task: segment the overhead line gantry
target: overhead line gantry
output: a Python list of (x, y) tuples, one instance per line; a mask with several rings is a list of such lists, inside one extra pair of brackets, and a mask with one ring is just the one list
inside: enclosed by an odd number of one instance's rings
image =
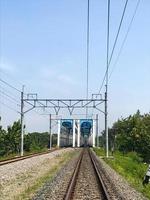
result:
[[(23, 121), (24, 119), (24, 115), (28, 112), (36, 108), (50, 109), (50, 110), (52, 114), (52, 110), (58, 117), (60, 110), (66, 109), (68, 110), (70, 115), (72, 115), (75, 109), (82, 109), (93, 108), (97, 110), (99, 112), (103, 112), (101, 113), (106, 114), (104, 110), (100, 108), (101, 104), (106, 103), (106, 99), (102, 98), (102, 95), (98, 95), (98, 99), (97, 96), (97, 94), (93, 94), (91, 99), (51, 99), (45, 98), (47, 99), (39, 98), (38, 98), (37, 94), (33, 93), (27, 94), (26, 99), (24, 96), (24, 91), (23, 91), (22, 90), (21, 97), (21, 155), (23, 155), (23, 149), (24, 133), (23, 129), (24, 125)], [(29, 105), (30, 107), (27, 109), (24, 108), (25, 103)], [(51, 130), (50, 133), (51, 135)], [(24, 90), (24, 87), (23, 89)], [(51, 136), (50, 137), (51, 139)], [(51, 141), (50, 142), (51, 144)]]

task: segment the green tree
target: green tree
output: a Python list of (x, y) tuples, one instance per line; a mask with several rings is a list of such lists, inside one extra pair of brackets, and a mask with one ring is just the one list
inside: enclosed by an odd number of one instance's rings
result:
[(110, 134), (112, 138), (112, 134), (113, 135), (115, 139), (115, 146), (116, 146), (118, 150), (125, 152), (135, 151), (136, 152), (145, 160), (143, 161), (150, 161), (150, 114), (141, 115), (139, 109), (135, 114), (124, 119), (123, 118), (114, 123), (112, 127), (109, 131)]

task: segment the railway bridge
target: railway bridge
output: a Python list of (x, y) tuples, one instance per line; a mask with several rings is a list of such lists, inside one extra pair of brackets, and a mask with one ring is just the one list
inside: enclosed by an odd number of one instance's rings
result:
[(98, 133), (98, 119), (62, 119), (58, 120), (58, 133), (57, 146), (60, 147), (69, 146), (76, 147), (87, 146), (91, 146), (95, 147), (95, 140), (96, 136)]

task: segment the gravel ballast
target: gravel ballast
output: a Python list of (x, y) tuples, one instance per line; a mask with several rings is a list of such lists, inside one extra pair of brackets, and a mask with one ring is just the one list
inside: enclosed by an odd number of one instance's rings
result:
[(0, 200), (10, 200), (16, 199), (29, 188), (33, 186), (37, 180), (44, 176), (53, 168), (57, 165), (63, 160), (63, 156), (67, 153), (72, 152), (73, 154), (75, 150), (71, 148), (69, 148), (65, 149), (57, 150), (48, 154), (46, 154), (30, 158), (16, 162), (12, 163), (2, 166), (0, 166)]
[(56, 175), (53, 179), (51, 182), (51, 180), (47, 181), (44, 185), (37, 193), (33, 198), (32, 200), (63, 200), (65, 194), (69, 183), (75, 168), (79, 155), (80, 154), (76, 154), (73, 158), (66, 163)]

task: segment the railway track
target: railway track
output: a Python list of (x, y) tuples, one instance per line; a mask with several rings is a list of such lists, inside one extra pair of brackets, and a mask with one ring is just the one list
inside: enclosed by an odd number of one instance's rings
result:
[(84, 149), (80, 156), (73, 174), (68, 185), (68, 187), (64, 197), (63, 200), (92, 200), (90, 199), (98, 200), (102, 199), (103, 200), (110, 200), (114, 199), (112, 193), (110, 196), (110, 190), (108, 194), (107, 189), (107, 188), (101, 175), (100, 172), (99, 168), (97, 164), (96, 158), (92, 151), (88, 149)]
[(0, 161), (0, 166), (15, 162), (23, 160), (37, 156), (47, 154), (51, 152), (53, 152), (57, 150), (58, 149), (53, 149), (46, 152), (36, 153), (35, 153), (24, 156), (20, 156), (9, 159), (4, 160)]

